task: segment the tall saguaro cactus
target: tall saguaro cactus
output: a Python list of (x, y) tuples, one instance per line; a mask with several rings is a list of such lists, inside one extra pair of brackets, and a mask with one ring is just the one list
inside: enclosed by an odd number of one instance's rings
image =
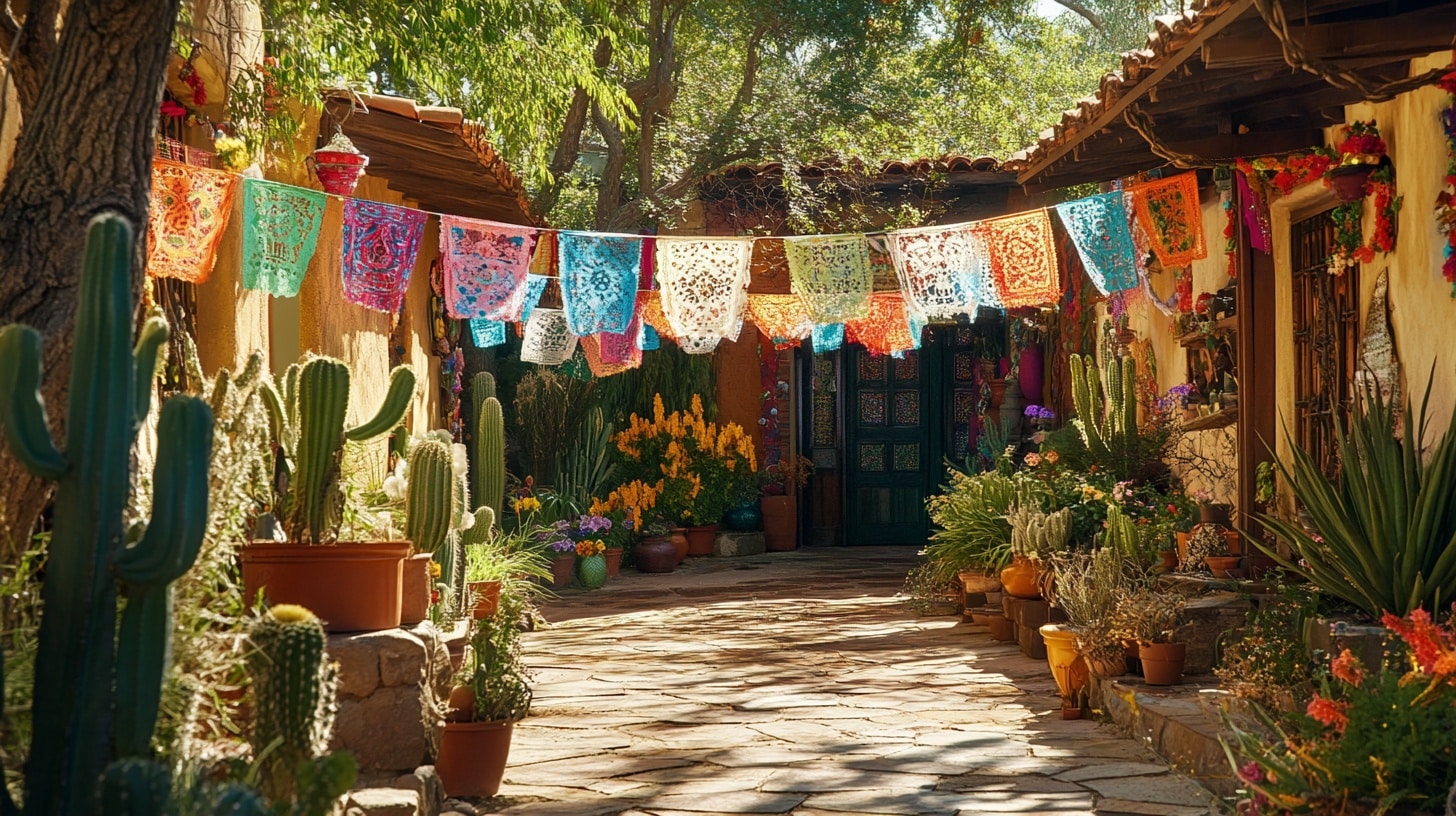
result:
[[(491, 508), (495, 519), (502, 519), (505, 485), (504, 425), (502, 405), (493, 395), (480, 400), (480, 410), (476, 418), (474, 462), (476, 477), (475, 493), (477, 501)], [(494, 390), (493, 380), (490, 391)]]
[[(42, 596), (44, 604), (35, 674), (32, 747), (26, 766), (25, 811), (37, 814), (89, 814), (98, 812), (98, 781), (113, 756), (141, 756), (148, 752), (167, 662), (171, 622), (171, 583), (193, 565), (205, 531), (213, 418), (209, 405), (194, 397), (176, 396), (166, 401), (159, 416), (152, 516), (128, 532), (123, 517), (131, 482), (130, 457), (137, 430), (150, 410), (150, 382), (169, 328), (161, 318), (148, 320), (132, 348), (133, 305), (131, 290), (132, 227), (124, 217), (108, 212), (90, 222), (79, 285), (64, 453), (54, 444), (38, 388), (41, 378), (41, 335), (27, 326), (11, 325), (0, 330), (0, 419), (10, 451), (34, 474), (57, 481), (54, 519)], [(125, 587), (126, 608), (117, 626), (118, 582)]]

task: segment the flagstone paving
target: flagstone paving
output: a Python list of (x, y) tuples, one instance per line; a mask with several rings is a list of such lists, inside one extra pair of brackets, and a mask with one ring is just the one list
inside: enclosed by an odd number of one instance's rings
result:
[(536, 681), (533, 714), (517, 726), (505, 782), (498, 797), (476, 803), (478, 811), (537, 816), (678, 816), (710, 814), (794, 814), (798, 816), (861, 814), (1141, 814), (1187, 816), (1218, 812), (1209, 793), (1106, 724), (1061, 720), (1059, 699), (1044, 661), (1033, 661), (956, 617), (915, 617), (896, 595), (916, 553), (908, 548), (816, 549), (738, 559), (695, 559), (667, 576), (625, 572), (597, 592), (566, 591), (541, 609), (549, 624), (525, 636), (524, 649)]

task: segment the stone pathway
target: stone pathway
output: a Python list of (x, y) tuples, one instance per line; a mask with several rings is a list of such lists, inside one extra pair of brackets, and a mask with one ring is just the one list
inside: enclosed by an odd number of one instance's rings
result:
[(518, 725), (501, 795), (478, 803), (479, 810), (536, 816), (756, 814), (1140, 814), (1190, 816), (1214, 812), (1210, 795), (1137, 744), (1096, 721), (1062, 721), (1054, 684), (1044, 662), (1030, 660), (955, 617), (914, 617), (895, 596), (915, 556), (913, 548), (811, 549), (749, 558), (695, 560), (669, 575), (622, 574), (598, 592), (568, 592), (542, 609), (551, 625), (526, 636), (524, 646), (536, 680), (533, 716)]

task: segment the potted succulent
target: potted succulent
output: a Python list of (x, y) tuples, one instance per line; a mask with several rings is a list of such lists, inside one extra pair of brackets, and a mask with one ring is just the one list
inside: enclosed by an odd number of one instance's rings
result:
[(1006, 515), (1011, 531), (1012, 564), (1001, 571), (1001, 582), (1006, 593), (1023, 598), (1041, 598), (1045, 570), (1041, 562), (1066, 548), (1070, 538), (1072, 513), (1069, 507), (1047, 514), (1037, 507), (1017, 507)]
[(955, 568), (967, 593), (997, 592), (1001, 590), (1000, 573), (1011, 561), (1011, 529), (1005, 515), (1014, 507), (1017, 492), (1015, 482), (996, 471), (972, 475), (953, 470), (943, 492), (927, 500), (927, 513), (937, 529), (932, 533), (924, 554), (930, 559), (947, 562)]
[(444, 788), (453, 796), (491, 797), (498, 792), (508, 758), (514, 724), (529, 714), (532, 692), (520, 654), (518, 620), (525, 606), (520, 596), (506, 592), (496, 613), (473, 621), (467, 653), (449, 700), (449, 707), (435, 765)]
[(394, 628), (400, 625), (403, 562), (412, 548), (408, 541), (340, 542), (346, 498), (340, 469), (346, 441), (365, 442), (387, 434), (400, 423), (414, 394), (416, 377), (408, 365), (394, 368), (386, 396), (373, 417), (360, 425), (345, 428), (350, 389), (350, 372), (347, 364), (329, 357), (313, 356), (288, 368), (279, 390), (268, 384), (260, 391), (270, 412), (282, 473), (274, 502), (275, 538), (280, 532), (284, 541), (258, 540), (243, 548), (241, 561), (245, 595), (251, 601), (261, 590), (271, 602), (304, 605), (324, 621), (328, 631), (356, 631)]
[(1150, 588), (1140, 588), (1122, 595), (1113, 614), (1113, 624), (1119, 636), (1137, 642), (1145, 680), (1149, 685), (1175, 685), (1181, 682), (1187, 644), (1173, 641), (1175, 632), (1181, 621), (1186, 601), (1182, 596), (1159, 593)]

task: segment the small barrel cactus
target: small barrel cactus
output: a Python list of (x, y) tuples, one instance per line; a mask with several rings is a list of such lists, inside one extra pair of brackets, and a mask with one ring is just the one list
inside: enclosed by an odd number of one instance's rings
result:
[(261, 788), (270, 801), (277, 803), (291, 799), (297, 766), (325, 754), (333, 727), (335, 670), (324, 660), (326, 636), (320, 621), (307, 609), (294, 605), (278, 605), (271, 608), (249, 631), (246, 660), (254, 691), (255, 713), (251, 742), (254, 753), (262, 762)]
[(409, 459), (409, 483), (406, 507), (406, 536), (417, 552), (430, 552), (442, 570), (441, 582), (452, 584), (457, 566), (450, 535), (456, 493), (452, 471), (452, 454), (448, 445), (435, 439), (427, 439), (414, 446)]

